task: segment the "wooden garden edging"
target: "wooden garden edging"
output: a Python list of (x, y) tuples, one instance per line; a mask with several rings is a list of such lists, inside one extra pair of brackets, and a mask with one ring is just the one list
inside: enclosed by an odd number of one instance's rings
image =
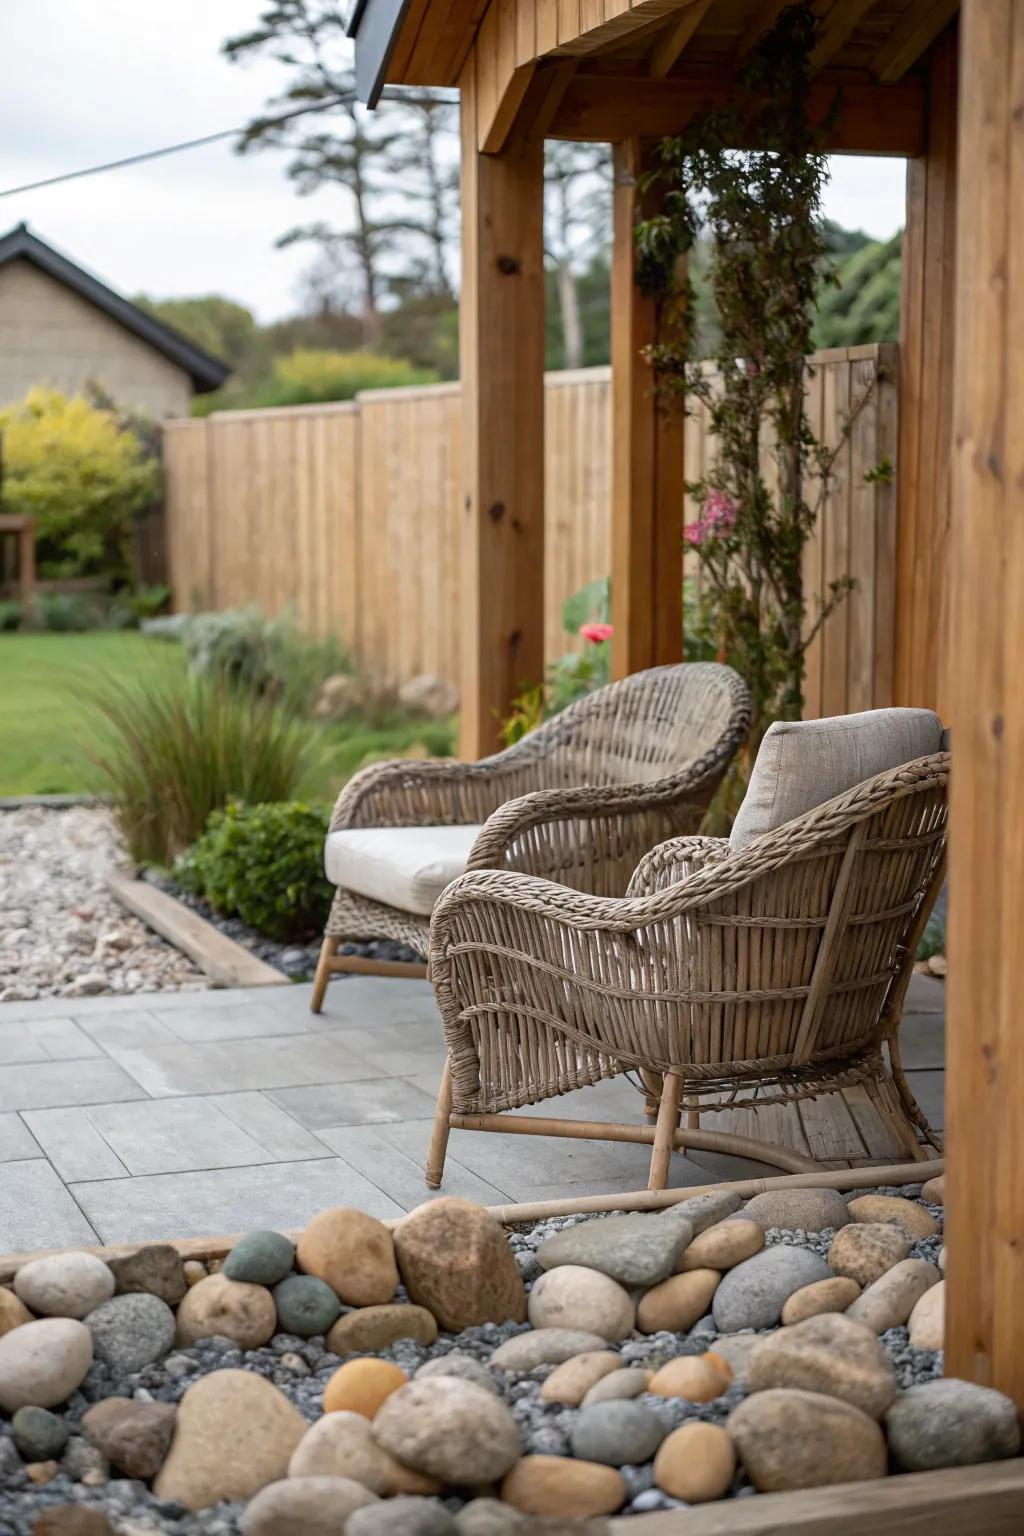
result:
[(288, 977), (221, 932), (202, 917), (168, 894), (122, 870), (114, 870), (107, 874), (105, 882), (112, 894), (134, 915), (194, 961), (216, 986), (222, 988), (287, 985)]

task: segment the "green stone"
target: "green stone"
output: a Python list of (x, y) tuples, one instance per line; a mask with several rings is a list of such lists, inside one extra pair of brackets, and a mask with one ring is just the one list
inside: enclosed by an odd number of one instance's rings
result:
[(295, 1245), (281, 1233), (265, 1230), (251, 1232), (239, 1239), (224, 1260), (222, 1272), (232, 1280), (268, 1286), (273, 1286), (290, 1274), (294, 1263)]
[(59, 1458), (69, 1438), (69, 1429), (63, 1419), (43, 1408), (34, 1406), (24, 1406), (13, 1415), (12, 1426), (15, 1445), (26, 1462), (40, 1462)]
[(341, 1313), (341, 1304), (336, 1294), (325, 1282), (313, 1276), (293, 1275), (279, 1283), (272, 1292), (277, 1310), (279, 1330), (305, 1338), (326, 1334)]

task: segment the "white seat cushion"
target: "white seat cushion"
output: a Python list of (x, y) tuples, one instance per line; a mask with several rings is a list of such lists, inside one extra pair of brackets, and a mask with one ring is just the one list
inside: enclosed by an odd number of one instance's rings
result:
[(465, 871), (467, 859), (481, 827), (477, 825), (351, 828), (330, 832), (325, 843), (324, 865), (327, 878), (335, 885), (400, 910), (428, 917), (443, 889)]
[(939, 717), (928, 709), (886, 708), (852, 714), (797, 722), (777, 721), (770, 726), (762, 741), (743, 802), (735, 820), (729, 840), (733, 851), (748, 845), (752, 840), (851, 789), (866, 780), (909, 761), (944, 750), (943, 727)]

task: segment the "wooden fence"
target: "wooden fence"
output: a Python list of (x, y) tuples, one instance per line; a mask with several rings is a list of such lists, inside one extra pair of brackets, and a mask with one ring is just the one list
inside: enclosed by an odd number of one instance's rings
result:
[[(176, 609), (258, 604), (271, 614), (290, 604), (304, 628), (340, 636), (370, 673), (394, 684), (424, 671), (458, 679), (459, 411), (458, 385), (368, 392), (351, 404), (218, 413), (204, 420), (169, 422), (164, 434), (168, 561)], [(826, 441), (841, 442), (845, 422), (854, 417), (836, 462), (834, 480), (806, 560), (807, 589), (815, 595), (846, 574), (857, 587), (812, 644), (808, 657), (807, 714), (829, 713), (882, 705), (891, 699), (895, 557), (895, 492), (885, 476), (864, 477), (896, 454), (896, 346), (870, 346), (819, 353), (812, 358), (808, 386), (813, 425)], [(610, 569), (610, 374), (606, 368), (548, 375), (546, 394), (545, 650), (552, 659), (572, 644), (561, 628), (564, 598)], [(686, 422), (687, 477), (700, 478), (715, 444), (698, 414)]]

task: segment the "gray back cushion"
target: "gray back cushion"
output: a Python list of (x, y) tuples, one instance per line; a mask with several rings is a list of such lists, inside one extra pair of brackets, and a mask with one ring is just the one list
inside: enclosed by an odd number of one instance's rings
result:
[(944, 749), (942, 723), (937, 715), (928, 709), (886, 708), (861, 713), (796, 722), (777, 721), (770, 726), (762, 741), (745, 797), (735, 820), (729, 840), (733, 851), (744, 847), (757, 837), (801, 815), (878, 774)]

